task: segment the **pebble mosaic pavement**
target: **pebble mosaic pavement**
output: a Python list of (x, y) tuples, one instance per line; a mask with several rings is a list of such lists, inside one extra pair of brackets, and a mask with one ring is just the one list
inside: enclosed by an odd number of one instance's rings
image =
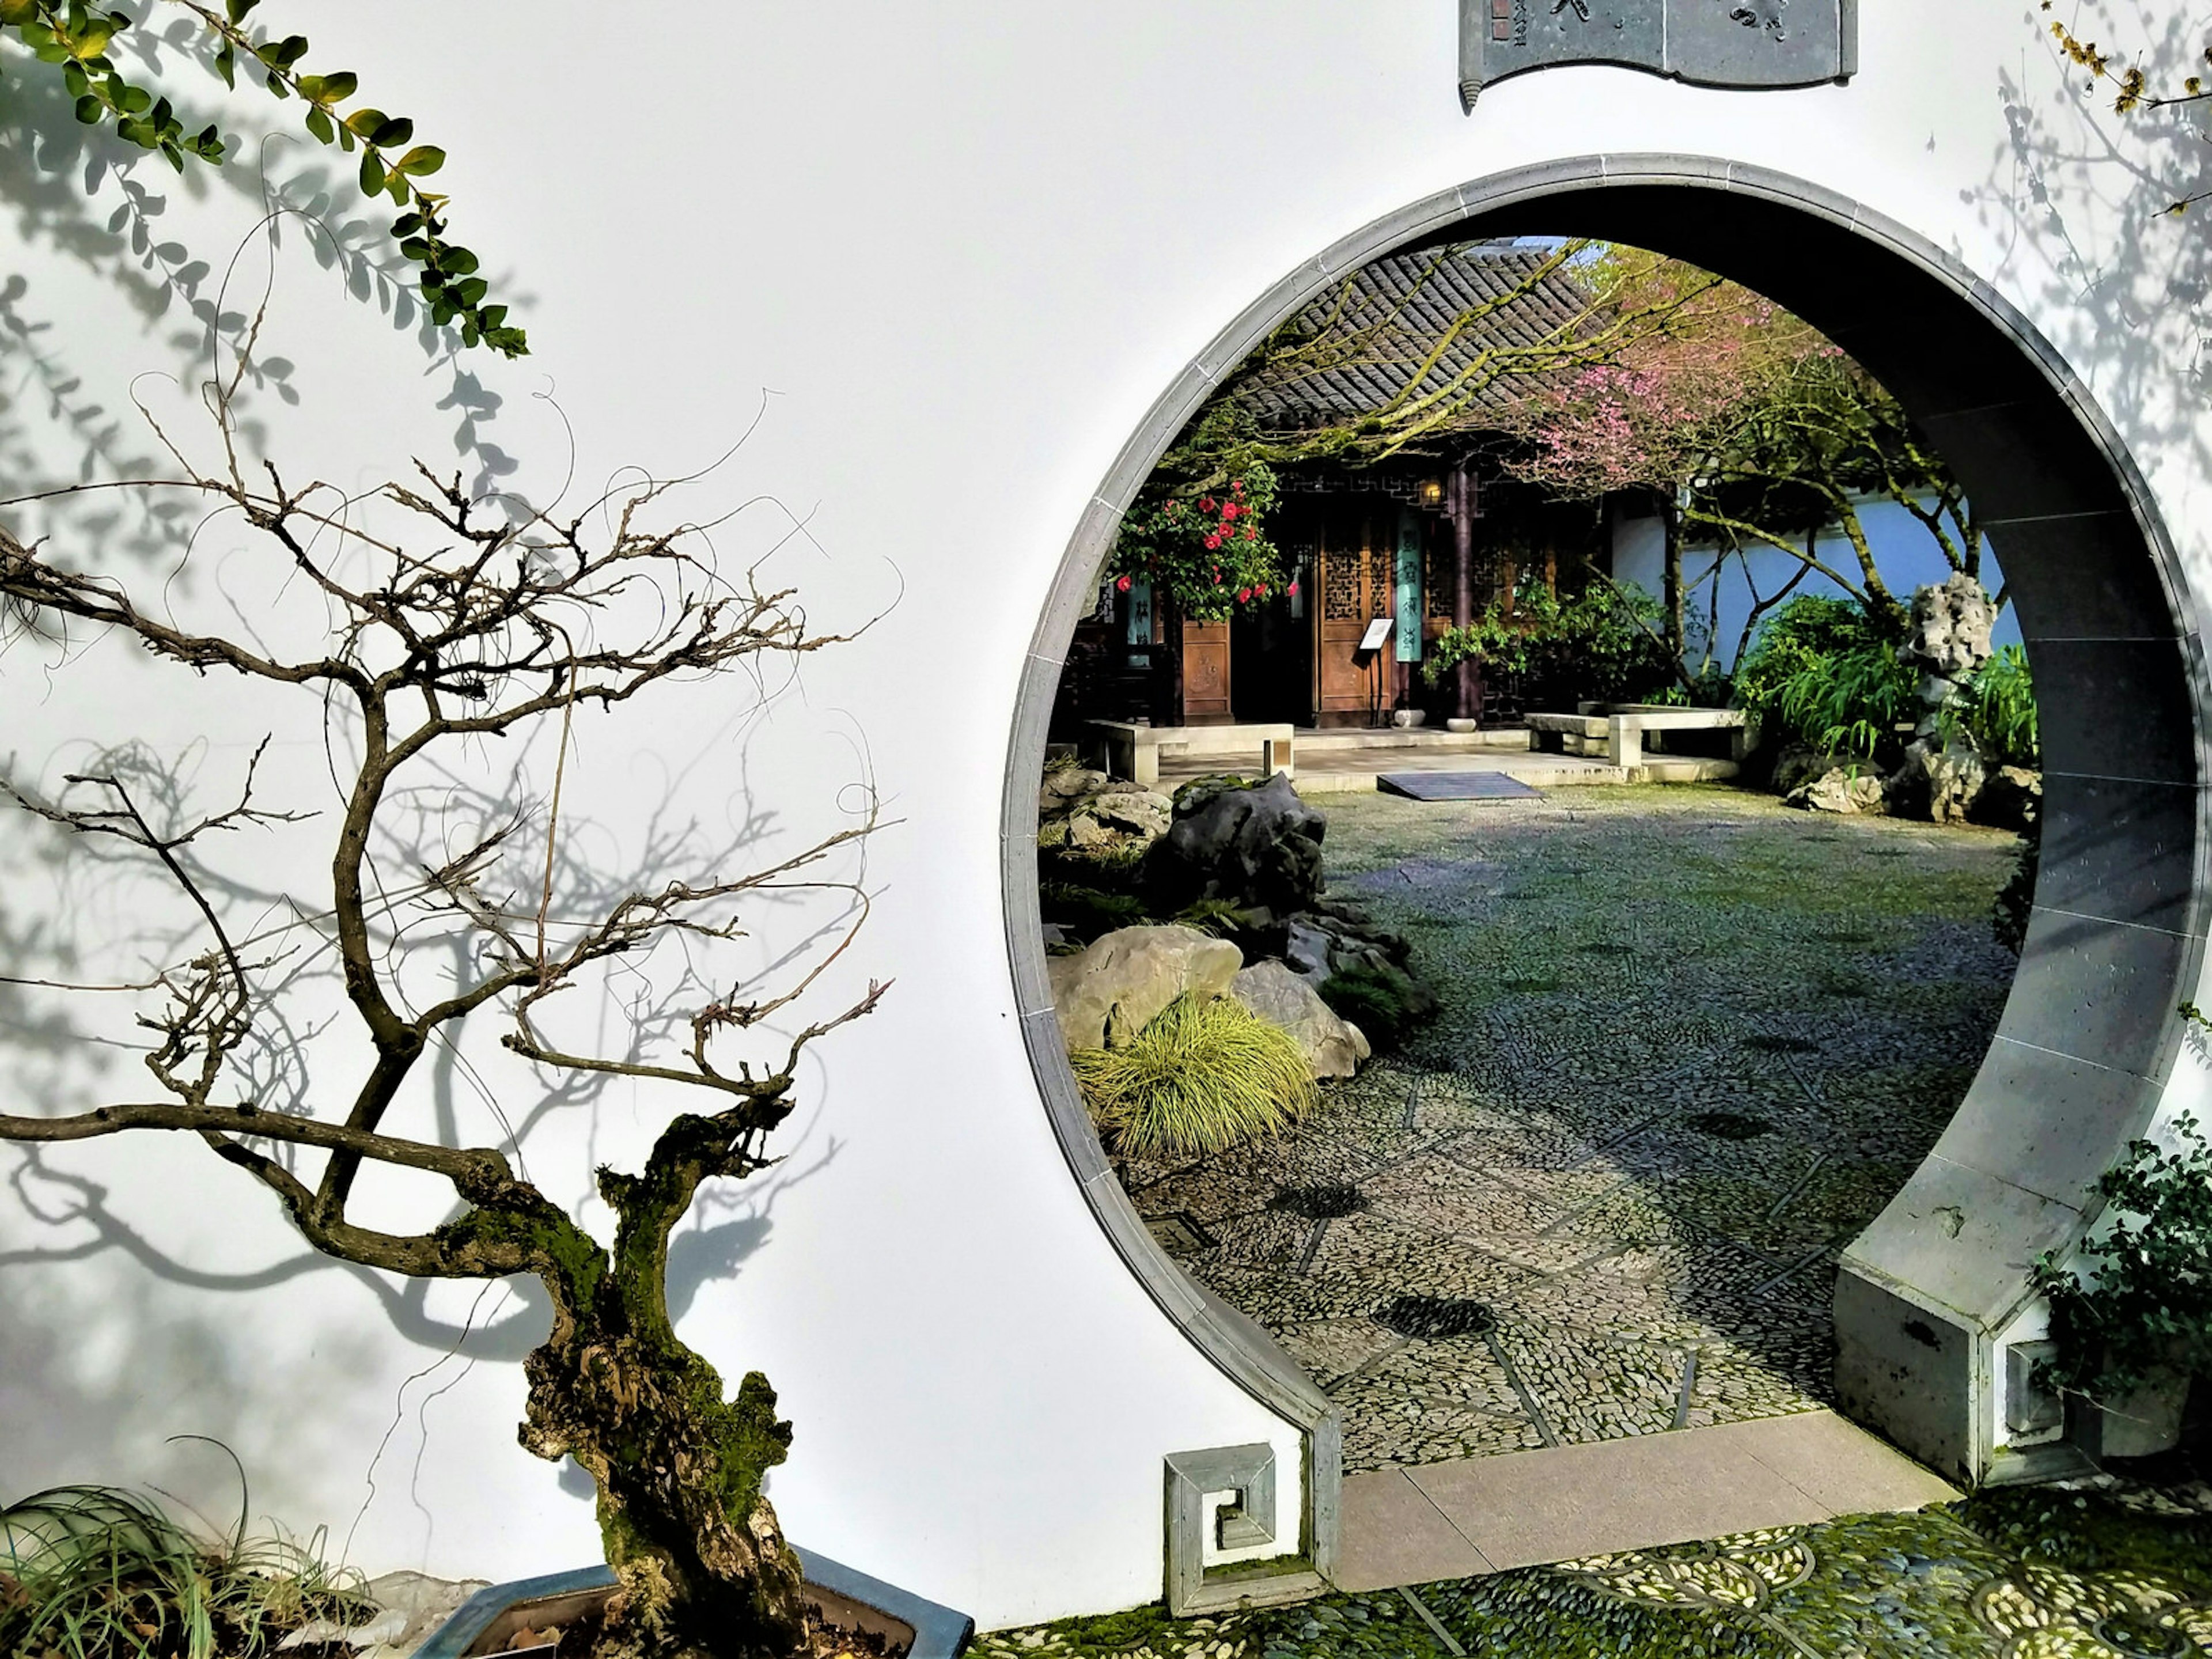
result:
[(1382, 1592), (1330, 1595), (1297, 1605), (1176, 1621), (1155, 1607), (977, 1636), (971, 1651), (981, 1659), (1425, 1659), (1495, 1655), (1525, 1659), (2184, 1659), (2212, 1653), (2212, 1489), (2200, 1482), (2161, 1492), (2099, 1480), (2088, 1492), (2013, 1489), (1911, 1514), (1865, 1516)]
[(1770, 1416), (1830, 1405), (1830, 1293), (1838, 1252), (1902, 1184), (1955, 1109), (1994, 1030), (2014, 963), (1991, 939), (1988, 915), (2017, 842), (2002, 831), (1810, 816), (1726, 786), (1558, 789), (1539, 802), (1419, 803), (1378, 795), (1327, 800), (1329, 881), (1412, 940), (1416, 969), (1437, 989), (1443, 1011), (1399, 1053), (1326, 1090), (1322, 1109), (1291, 1133), (1180, 1168), (1128, 1162), (1120, 1172), (1139, 1212), (1185, 1268), (1268, 1328), (1342, 1407), (1347, 1473)]

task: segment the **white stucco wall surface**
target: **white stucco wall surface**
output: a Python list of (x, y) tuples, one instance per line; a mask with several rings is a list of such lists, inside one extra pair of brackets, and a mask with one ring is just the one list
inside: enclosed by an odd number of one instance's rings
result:
[[(1695, 644), (1692, 660), (1710, 644), (1715, 662), (1732, 668), (1756, 606), (1761, 619), (1774, 613), (1776, 595), (1843, 597), (1851, 591), (1824, 572), (1777, 548), (1754, 545), (1723, 554), (1714, 546), (1692, 544), (1683, 549), (1683, 576)], [(1869, 501), (1857, 507), (1860, 525), (1883, 585), (1906, 605), (1918, 586), (1943, 582), (1954, 573), (1941, 545), (1913, 513), (1897, 501)], [(1656, 514), (1617, 520), (1612, 534), (1611, 574), (1656, 597), (1664, 592), (1664, 531)], [(1809, 551), (1829, 569), (1858, 580), (1855, 552), (1839, 526), (1831, 526), (1810, 541)], [(2003, 592), (2003, 577), (1996, 550), (1984, 539), (1979, 578), (1992, 595)], [(1999, 647), (2021, 643), (2018, 617), (2008, 607), (1998, 617), (1992, 641)]]
[[(532, 334), (526, 361), (431, 351), (321, 262), (297, 221), (272, 254), (253, 234), (265, 191), (316, 210), (380, 258), (349, 173), (284, 133), (295, 110), (182, 70), (179, 82), (241, 142), (214, 183), (117, 152), (93, 182), (65, 107), (15, 103), (0, 112), (0, 271), (6, 278), (0, 493), (124, 471), (154, 451), (131, 398), (188, 422), (204, 334), (163, 282), (199, 261), (208, 297), (241, 246), (227, 307), (269, 306), (264, 352), (287, 359), (295, 403), (252, 393), (253, 441), (296, 477), (360, 489), (424, 460), (547, 497), (640, 467), (674, 474), (745, 445), (687, 499), (699, 519), (771, 495), (721, 535), (727, 558), (761, 551), (802, 520), (777, 560), (825, 625), (880, 619), (756, 716), (744, 684), (689, 686), (646, 723), (580, 724), (563, 806), (620, 857), (659, 811), (732, 836), (757, 813), (769, 851), (840, 823), (840, 789), (871, 775), (891, 819), (866, 854), (873, 918), (820, 1000), (892, 981), (879, 1012), (814, 1049), (779, 1169), (707, 1197), (677, 1247), (694, 1282), (681, 1328), (729, 1376), (765, 1370), (798, 1431), (769, 1491), (795, 1539), (995, 1625), (1132, 1605), (1160, 1595), (1163, 1455), (1266, 1439), (1294, 1471), (1298, 1438), (1192, 1347), (1114, 1255), (1070, 1176), (1018, 1036), (1000, 909), (999, 801), (1018, 672), (1062, 550), (1121, 443), (1195, 353), (1273, 281), (1366, 222), (1456, 183), (1560, 155), (1658, 150), (1754, 161), (1866, 203), (1949, 250), (2032, 317), (2096, 390), (2155, 488), (2201, 591), (2209, 568), (2197, 348), (2206, 262), (2194, 221), (2160, 221), (2127, 163), (2154, 141), (2116, 131), (2112, 160), (2081, 137), (2120, 125), (2072, 91), (2019, 0), (1863, 0), (1861, 74), (1850, 86), (1747, 96), (1589, 68), (1509, 82), (1461, 114), (1449, 1), (1145, 0), (1077, 9), (981, 0), (696, 6), (647, 26), (575, 1), (401, 0), (344, 9), (269, 0), (261, 11), (447, 151), (452, 224)], [(198, 1434), (224, 1440), (246, 1465), (255, 1514), (330, 1540), (363, 1568), (506, 1577), (583, 1564), (597, 1548), (587, 1497), (515, 1445), (525, 1352), (544, 1316), (512, 1288), (404, 1287), (314, 1261), (246, 1178), (166, 1136), (0, 1158), (0, 1499), (64, 1480), (160, 1484), (223, 1515), (232, 1475)], [(19, 778), (51, 783), (94, 746), (137, 736), (226, 780), (265, 731), (272, 794), (328, 805), (321, 726), (101, 646), (68, 654), (20, 641), (0, 657), (0, 750)], [(60, 927), (96, 956), (130, 955), (140, 889), (60, 875), (53, 838), (0, 817), (0, 949), (46, 969)], [(85, 1103), (137, 1066), (77, 1037), (128, 1030), (106, 1011), (58, 1028), (46, 992), (0, 1001), (0, 1091), (44, 1107)], [(638, 1157), (665, 1102), (625, 1088), (530, 1129), (530, 1170), (594, 1226), (591, 1165)], [(408, 1112), (489, 1139), (534, 1098), (488, 1038)], [(206, 532), (179, 600), (264, 622), (297, 598), (226, 590), (234, 524)], [(94, 564), (118, 534), (76, 513), (9, 524), (77, 537)], [(487, 783), (545, 782), (544, 746), (484, 759)], [(438, 1196), (396, 1184), (368, 1195), (380, 1214), (434, 1221)], [(802, 916), (763, 917), (759, 961), (801, 942)], [(129, 190), (161, 199), (140, 252)], [(283, 854), (246, 851), (240, 876), (283, 870)]]

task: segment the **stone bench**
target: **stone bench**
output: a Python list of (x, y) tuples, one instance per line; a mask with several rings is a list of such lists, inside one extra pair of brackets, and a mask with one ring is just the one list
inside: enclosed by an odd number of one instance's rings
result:
[(1126, 778), (1150, 788), (1158, 787), (1161, 760), (1220, 760), (1242, 771), (1257, 753), (1261, 779), (1279, 773), (1294, 776), (1293, 726), (1288, 723), (1163, 727), (1094, 719), (1085, 721), (1093, 763), (1112, 777)]
[(1534, 745), (1546, 748), (1547, 739), (1556, 739), (1560, 753), (1604, 758), (1609, 765), (1632, 769), (1644, 765), (1644, 734), (1674, 731), (1720, 730), (1729, 733), (1729, 760), (1738, 765), (1758, 743), (1759, 727), (1741, 710), (1691, 708), (1666, 705), (1607, 705), (1585, 702), (1574, 714), (1533, 713), (1524, 716)]

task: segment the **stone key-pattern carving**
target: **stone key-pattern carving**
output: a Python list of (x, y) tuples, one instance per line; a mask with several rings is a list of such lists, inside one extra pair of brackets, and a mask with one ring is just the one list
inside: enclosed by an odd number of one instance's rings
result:
[(1747, 89), (1773, 89), (1846, 81), (1856, 71), (1857, 0), (1461, 0), (1461, 92), (1463, 107), (1470, 111), (1484, 87), (1516, 74), (1571, 64), (1607, 64), (1631, 67), (1700, 85)]

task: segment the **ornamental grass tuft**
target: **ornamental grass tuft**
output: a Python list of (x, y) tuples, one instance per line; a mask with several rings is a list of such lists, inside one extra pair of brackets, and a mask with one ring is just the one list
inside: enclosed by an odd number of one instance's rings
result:
[(1128, 1047), (1113, 1050), (1077, 1050), (1070, 1060), (1095, 1117), (1127, 1155), (1152, 1158), (1206, 1155), (1255, 1136), (1279, 1132), (1306, 1115), (1318, 1103), (1318, 1092), (1304, 1055), (1295, 1039), (1228, 998), (1205, 1002), (1181, 997), (1144, 1026)]
[(125, 1490), (75, 1485), (43, 1491), (0, 1510), (0, 1654), (52, 1659), (250, 1659), (275, 1652), (284, 1636), (321, 1620), (342, 1627), (374, 1615), (356, 1575), (325, 1566), (314, 1549), (281, 1540), (248, 1540), (240, 1532), (219, 1544), (197, 1538), (155, 1505)]

